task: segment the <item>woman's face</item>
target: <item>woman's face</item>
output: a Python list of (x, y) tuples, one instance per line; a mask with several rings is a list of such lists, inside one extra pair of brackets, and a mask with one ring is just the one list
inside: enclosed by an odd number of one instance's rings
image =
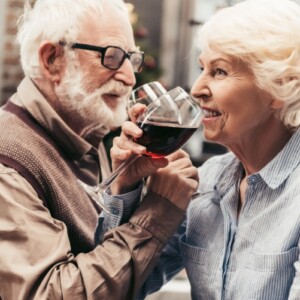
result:
[(230, 146), (241, 143), (246, 139), (255, 137), (257, 132), (263, 130), (269, 125), (274, 118), (274, 111), (270, 108), (271, 97), (257, 88), (253, 75), (245, 64), (231, 57), (215, 51), (203, 51), (200, 56), (199, 62), (202, 70), (201, 74), (194, 84), (191, 91), (192, 96), (198, 101), (204, 112), (205, 116), (203, 120), (205, 138), (212, 141), (219, 143), (230, 148)]

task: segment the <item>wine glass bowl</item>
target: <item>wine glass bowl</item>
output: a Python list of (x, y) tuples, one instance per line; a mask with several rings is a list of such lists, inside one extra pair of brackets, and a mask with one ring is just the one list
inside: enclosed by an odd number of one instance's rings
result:
[(152, 102), (138, 118), (136, 123), (143, 131), (143, 135), (139, 138), (134, 140), (138, 143), (146, 147), (147, 151), (146, 154), (154, 158), (163, 157), (172, 153), (180, 148), (187, 141), (200, 125), (202, 120), (203, 115), (200, 108), (188, 94), (181, 87), (177, 87), (161, 96), (156, 100)]

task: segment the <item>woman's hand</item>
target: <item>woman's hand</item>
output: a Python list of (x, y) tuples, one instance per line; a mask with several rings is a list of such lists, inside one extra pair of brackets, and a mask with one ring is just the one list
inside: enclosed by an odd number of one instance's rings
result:
[(199, 182), (198, 172), (196, 167), (193, 166), (188, 154), (182, 150), (179, 150), (166, 157), (170, 163), (166, 167), (158, 170), (154, 174), (149, 177), (147, 184), (147, 189), (166, 198), (175, 204), (179, 208), (185, 211), (187, 207), (193, 194), (197, 189)]

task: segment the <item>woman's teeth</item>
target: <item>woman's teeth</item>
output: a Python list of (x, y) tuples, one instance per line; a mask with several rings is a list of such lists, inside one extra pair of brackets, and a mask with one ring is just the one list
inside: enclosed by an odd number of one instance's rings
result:
[(219, 112), (215, 111), (208, 110), (204, 110), (203, 112), (205, 117), (216, 117), (221, 115)]

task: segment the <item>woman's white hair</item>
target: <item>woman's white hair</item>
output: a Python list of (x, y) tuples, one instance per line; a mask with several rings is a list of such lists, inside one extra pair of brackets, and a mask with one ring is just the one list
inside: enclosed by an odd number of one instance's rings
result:
[(17, 36), (17, 41), (20, 46), (20, 50), (21, 62), (24, 73), (32, 78), (40, 76), (38, 51), (41, 42), (47, 40), (56, 44), (61, 41), (70, 42), (76, 42), (76, 39), (80, 32), (80, 28), (84, 17), (94, 14), (100, 18), (103, 13), (105, 2), (114, 5), (123, 11), (128, 15), (126, 6), (123, 0), (37, 0), (32, 8), (27, 0), (24, 9), (24, 14), (19, 18), (18, 25), (19, 28)]
[(199, 33), (199, 43), (200, 49), (213, 49), (234, 57), (246, 63), (254, 75), (258, 87), (262, 90), (268, 92), (271, 96), (284, 102), (283, 108), (277, 112), (280, 119), (287, 127), (296, 128), (300, 126), (300, 6), (289, 0), (248, 0), (226, 8), (219, 11), (204, 24)]

